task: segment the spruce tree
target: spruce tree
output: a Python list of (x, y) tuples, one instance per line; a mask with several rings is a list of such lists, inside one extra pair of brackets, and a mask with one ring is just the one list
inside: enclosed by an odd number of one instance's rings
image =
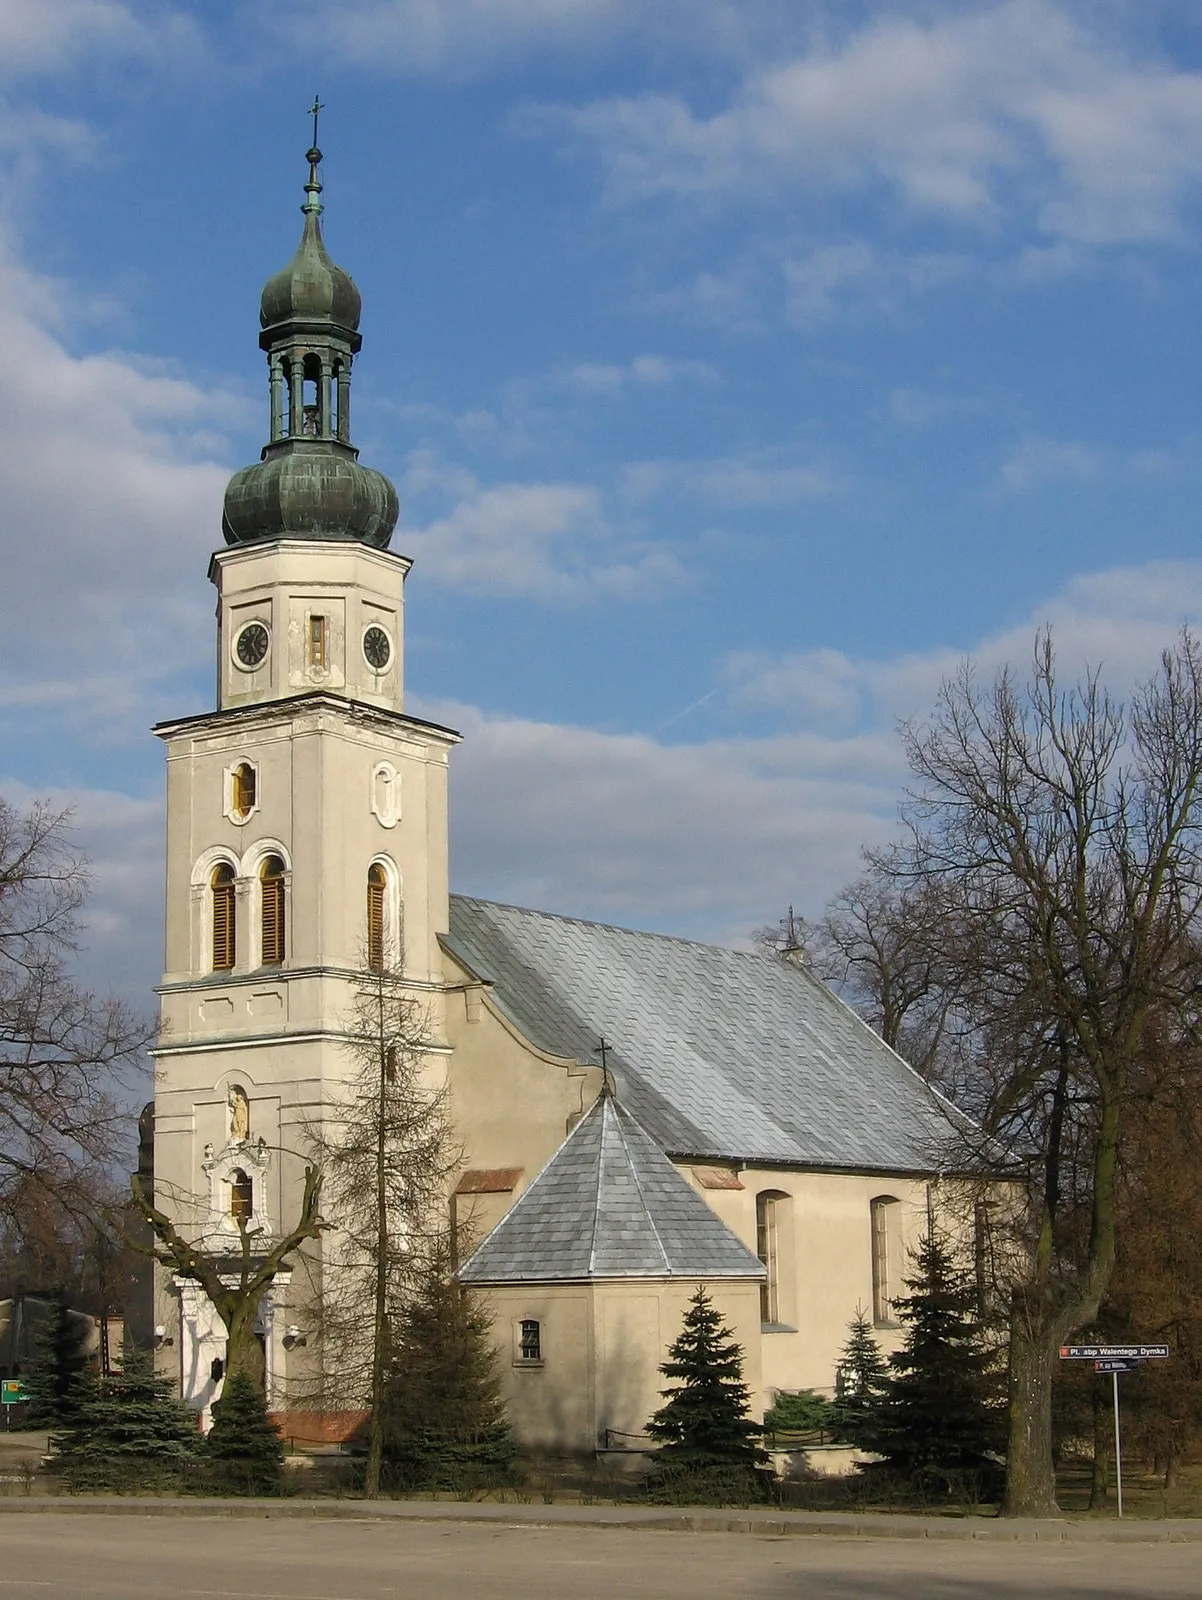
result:
[(646, 1485), (654, 1497), (745, 1500), (765, 1498), (768, 1489), (767, 1456), (757, 1442), (763, 1429), (749, 1418), (749, 1392), (743, 1380), (743, 1354), (712, 1304), (704, 1287), (699, 1288), (689, 1304), (681, 1331), (659, 1371), (672, 1382), (663, 1392), (665, 1403), (648, 1423), (647, 1432), (659, 1445)]
[(864, 1308), (858, 1305), (849, 1327), (848, 1337), (840, 1356), (837, 1372), (836, 1395), (832, 1411), (835, 1434), (841, 1441), (859, 1446), (873, 1427), (887, 1384), (887, 1365)]
[(203, 1442), (202, 1451), (209, 1486), (217, 1492), (242, 1495), (273, 1495), (279, 1493), (284, 1449), (279, 1432), (268, 1417), (264, 1394), (247, 1374), (235, 1371), (226, 1378), (220, 1399), (213, 1405), (213, 1426)]
[(453, 1280), (446, 1250), (440, 1246), (412, 1297), (398, 1310), (393, 1322), (391, 1355), (383, 1395), (381, 1439), (385, 1483), (389, 1488), (462, 1490), (499, 1484), (509, 1477), (516, 1449), (507, 1424), (488, 1317)]
[(180, 1487), (197, 1456), (198, 1439), (196, 1415), (177, 1400), (173, 1380), (156, 1376), (149, 1354), (127, 1349), (124, 1370), (106, 1376), (88, 1375), (83, 1385), (79, 1407), (73, 1426), (50, 1440), (57, 1455), (53, 1465), (70, 1489), (150, 1490), (165, 1491)]
[(949, 1487), (969, 1473), (993, 1475), (990, 1454), (998, 1439), (997, 1383), (994, 1357), (982, 1339), (976, 1313), (976, 1293), (972, 1275), (958, 1265), (947, 1239), (934, 1230), (924, 1241), (915, 1258), (916, 1272), (906, 1283), (912, 1293), (896, 1302), (898, 1317), (907, 1330), (903, 1348), (889, 1358), (890, 1377), (884, 1395), (866, 1420), (860, 1443), (885, 1458), (886, 1466), (920, 1480), (932, 1480)]
[(88, 1361), (85, 1352), (87, 1336), (87, 1319), (70, 1310), (64, 1293), (56, 1298), (53, 1316), (39, 1337), (35, 1365), (24, 1383), (31, 1399), (27, 1425), (32, 1428), (53, 1430), (70, 1428), (76, 1420), (84, 1388), (84, 1371)]

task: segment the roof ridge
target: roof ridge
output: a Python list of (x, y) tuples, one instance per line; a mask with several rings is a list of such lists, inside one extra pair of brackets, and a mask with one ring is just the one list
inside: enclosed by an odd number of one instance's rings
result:
[[(630, 1168), (644, 1213), (655, 1239), (665, 1270), (670, 1273), (671, 1269), (671, 1259), (656, 1222), (655, 1217), (642, 1183), (634, 1150), (627, 1137), (627, 1131), (622, 1125), (623, 1109), (615, 1099), (613, 1103), (615, 1116), (622, 1131), (622, 1141), (628, 1155)], [(637, 1130), (640, 1126), (630, 1113), (626, 1112), (625, 1115)]]
[(680, 935), (632, 927), (508, 902), (487, 900), (481, 897), (452, 892), (449, 898), (453, 901), (468, 902), (478, 906), (516, 912), (526, 916), (537, 917), (545, 920), (594, 928), (638, 938), (653, 939), (750, 959), (758, 962), (773, 961), (778, 958), (757, 950), (742, 950), (735, 947)]

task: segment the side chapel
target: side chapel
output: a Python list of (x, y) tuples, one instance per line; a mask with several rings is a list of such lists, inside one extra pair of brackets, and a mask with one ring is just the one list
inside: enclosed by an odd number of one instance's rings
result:
[[(740, 1341), (757, 1406), (781, 1390), (832, 1389), (838, 1355), (857, 1305), (869, 1309), (887, 1350), (896, 1338), (892, 1304), (938, 1183), (933, 1152), (946, 1132), (947, 1105), (802, 964), (449, 894), (447, 766), (459, 734), (405, 711), (403, 592), (411, 561), (390, 547), (399, 507), (393, 484), (358, 460), (351, 429), (352, 366), (360, 350), (360, 294), (323, 244), (319, 149), (312, 148), (297, 253), (262, 290), (259, 339), (269, 374), (270, 432), (260, 460), (232, 477), (209, 576), (217, 591), (217, 707), (157, 727), (167, 753), (166, 922), (154, 1128), (157, 1200), (215, 1250), (236, 1244), (240, 1217), (272, 1237), (298, 1213), (307, 1131), (337, 1104), (352, 1070), (344, 1024), (362, 968), (398, 960), (430, 1023), (429, 1080), (446, 1086), (463, 1163), (447, 1205), (476, 1245), (459, 1276), (489, 1303), (515, 1433), (525, 1445), (584, 1453), (637, 1443), (661, 1388), (658, 1369), (696, 1286), (704, 1283)], [(161, 1274), (155, 1293), (160, 1369), (176, 1371), (185, 1400), (204, 1412), (221, 1390), (225, 1331), (197, 1285)], [(287, 1272), (264, 1302), (259, 1328), (271, 1407), (286, 1412), (312, 1391), (321, 1352)], [(337, 1227), (303, 1252), (310, 1281), (337, 1267)]]

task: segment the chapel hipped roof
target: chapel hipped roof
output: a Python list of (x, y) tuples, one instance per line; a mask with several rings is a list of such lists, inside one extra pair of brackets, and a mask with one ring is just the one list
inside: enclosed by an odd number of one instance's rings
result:
[(828, 988), (804, 968), (773, 956), (733, 950), (452, 895), (448, 949), (471, 973), (492, 984), (492, 999), (526, 1039), (550, 1053), (594, 1064), (600, 1035), (613, 1045), (608, 1058), (621, 1100), (660, 1148), (674, 1157), (858, 1171), (933, 1172), (943, 1167), (956, 1112)]
[(608, 1092), (602, 1094), (516, 1203), (460, 1270), (460, 1281), (478, 1285), (636, 1278), (761, 1279), (765, 1268), (695, 1192), (633, 1118)]

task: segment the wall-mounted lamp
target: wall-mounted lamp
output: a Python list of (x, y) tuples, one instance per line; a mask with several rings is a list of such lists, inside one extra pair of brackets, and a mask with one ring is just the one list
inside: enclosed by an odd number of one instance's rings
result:
[(290, 1351), (295, 1348), (307, 1346), (307, 1337), (302, 1335), (299, 1326), (294, 1324), (288, 1326), (282, 1340), (284, 1349)]
[(167, 1334), (165, 1326), (156, 1324), (153, 1334), (153, 1345), (155, 1350), (172, 1346), (174, 1342), (173, 1338)]

